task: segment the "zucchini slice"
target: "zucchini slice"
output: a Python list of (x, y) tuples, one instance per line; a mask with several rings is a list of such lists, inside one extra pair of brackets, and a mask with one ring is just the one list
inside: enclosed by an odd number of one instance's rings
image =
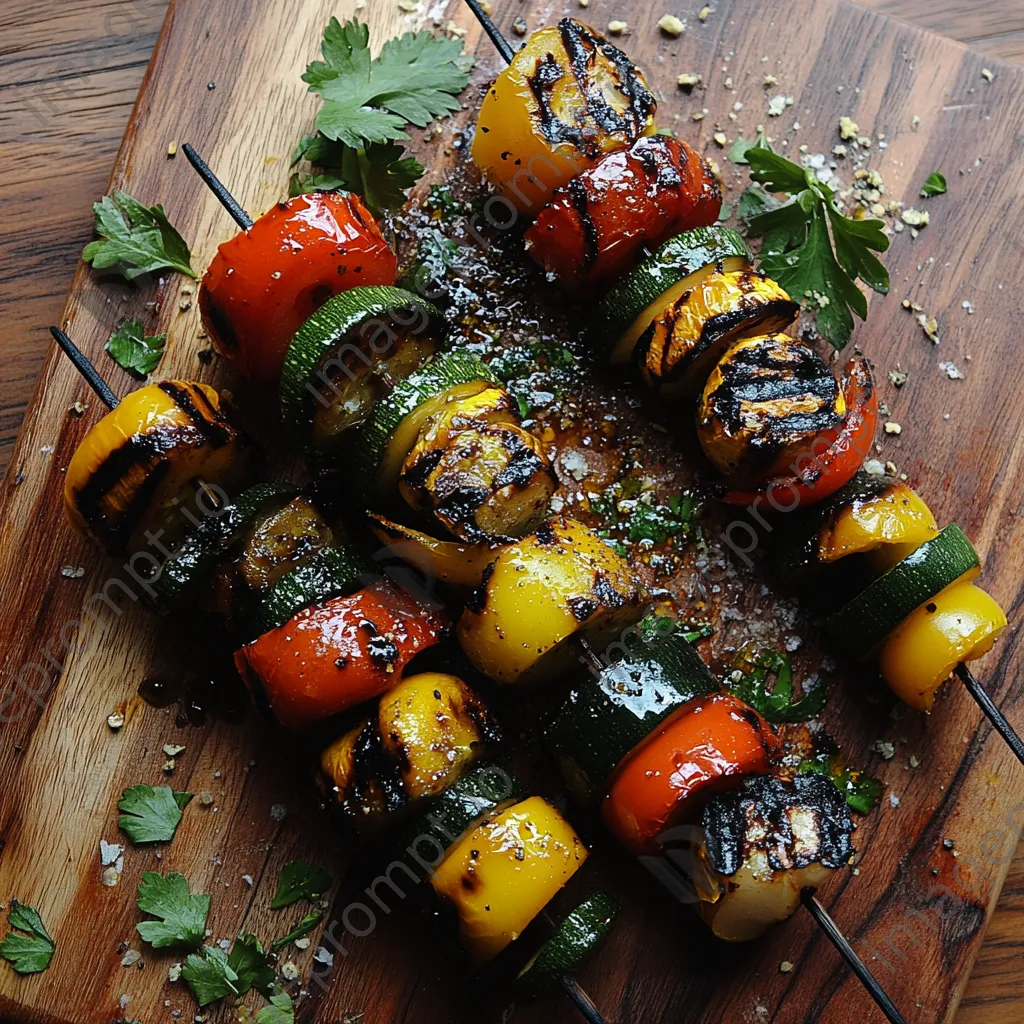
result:
[(461, 837), (479, 819), (499, 807), (516, 800), (521, 794), (520, 783), (509, 772), (493, 761), (480, 760), (469, 766), (456, 781), (431, 801), (429, 808), (421, 815), (407, 838), (406, 846), (415, 846), (420, 839), (428, 839), (438, 844), (444, 850)]
[(715, 226), (687, 231), (665, 242), (633, 271), (599, 303), (596, 316), (598, 350), (613, 363), (628, 362), (640, 337), (662, 310), (674, 303), (717, 268), (723, 272), (739, 272), (751, 269), (752, 257), (742, 237), (733, 229)]
[(335, 451), (344, 433), (368, 419), (375, 403), (400, 379), (405, 378), (438, 349), (448, 333), (442, 314), (432, 305), (410, 291), (390, 286), (356, 287), (331, 298), (306, 321), (293, 338), (286, 353), (280, 381), (281, 418), (306, 432), (314, 449)]
[(288, 483), (263, 482), (244, 490), (235, 501), (227, 506), (215, 517), (207, 517), (172, 553), (164, 562), (157, 575), (147, 582), (155, 594), (150, 600), (162, 611), (170, 610), (211, 575), (235, 547), (245, 539), (262, 520), (276, 512), (297, 495), (298, 489)]
[(924, 543), (897, 565), (871, 583), (862, 592), (825, 620), (825, 628), (835, 643), (847, 653), (859, 657), (866, 657), (917, 608), (954, 583), (973, 580), (980, 572), (980, 560), (970, 541), (957, 524), (950, 524), (929, 541)]
[(679, 635), (670, 635), (645, 642), (641, 634), (634, 632), (622, 641), (626, 654), (599, 673), (576, 685), (544, 733), (546, 744), (559, 761), (567, 787), (578, 797), (587, 799), (610, 776), (619, 762), (652, 731), (655, 726), (682, 704), (718, 689), (718, 684), (696, 650)]
[(315, 553), (303, 564), (292, 570), (274, 583), (249, 618), (244, 631), (247, 637), (253, 639), (282, 625), (303, 608), (354, 592), (367, 584), (377, 576), (369, 562), (353, 548), (342, 546), (325, 548)]
[(621, 908), (615, 899), (605, 891), (597, 891), (585, 899), (561, 921), (554, 933), (520, 971), (515, 983), (516, 992), (523, 998), (533, 998), (545, 990), (558, 985), (564, 975), (574, 973), (603, 942), (611, 930)]
[(392, 503), (397, 495), (397, 486), (403, 463), (412, 450), (427, 419), (441, 411), (449, 403), (473, 396), (500, 383), (493, 373), (476, 357), (466, 352), (454, 351), (437, 355), (396, 385), (391, 391), (377, 402), (369, 418), (359, 429), (357, 443), (353, 445), (353, 466), (356, 483), (365, 499), (371, 503)]

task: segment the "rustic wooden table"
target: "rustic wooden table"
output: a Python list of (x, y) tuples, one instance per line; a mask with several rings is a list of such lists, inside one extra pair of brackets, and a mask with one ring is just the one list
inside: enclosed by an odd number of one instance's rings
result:
[[(0, 474), (6, 467), (49, 340), (45, 327), (58, 319), (79, 253), (91, 233), (91, 204), (105, 189), (108, 175), (165, 12), (166, 0), (2, 0), (3, 41), (0, 45), (0, 240)], [(1011, 869), (957, 1019), (960, 1024), (1017, 1024), (1024, 1016), (1019, 964), (1024, 948), (1024, 842)], [(1024, 63), (1024, 8), (1018, 0), (860, 0), (869, 7), (967, 42), (976, 49)]]

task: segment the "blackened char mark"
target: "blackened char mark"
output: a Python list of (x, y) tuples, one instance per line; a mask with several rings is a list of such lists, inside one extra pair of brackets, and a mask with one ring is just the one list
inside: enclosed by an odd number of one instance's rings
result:
[(180, 385), (177, 381), (166, 380), (159, 383), (158, 387), (172, 399), (178, 407), (184, 411), (194, 426), (209, 442), (215, 448), (223, 447), (231, 441), (235, 433), (219, 410), (213, 406), (201, 388)]
[(599, 254), (600, 248), (600, 235), (589, 210), (589, 198), (586, 185), (579, 175), (568, 182), (565, 188), (572, 204), (579, 218), (584, 238), (584, 252), (583, 263), (586, 268), (594, 264)]

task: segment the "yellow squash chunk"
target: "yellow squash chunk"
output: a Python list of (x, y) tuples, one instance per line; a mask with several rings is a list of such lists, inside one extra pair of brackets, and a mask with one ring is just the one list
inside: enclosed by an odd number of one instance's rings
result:
[(959, 662), (975, 660), (989, 651), (1007, 623), (1005, 613), (993, 598), (974, 584), (962, 578), (916, 609), (883, 643), (879, 653), (879, 667), (882, 675), (899, 698), (912, 708), (922, 711), (930, 711), (937, 691)]
[(880, 496), (843, 505), (826, 523), (819, 532), (818, 561), (832, 562), (851, 554), (879, 551), (886, 558), (876, 566), (882, 571), (898, 563), (919, 546), (934, 537), (938, 530), (934, 517), (924, 501), (904, 483), (897, 481)]
[(645, 307), (619, 339), (609, 358), (610, 363), (627, 363), (634, 359), (635, 348), (642, 334), (649, 329), (655, 319), (666, 309), (673, 306), (709, 276), (717, 271), (725, 274), (745, 272), (751, 269), (750, 264), (746, 258), (739, 256), (732, 256), (717, 264), (709, 263), (678, 281), (659, 295), (655, 300)]
[(417, 443), (405, 464), (398, 486), (405, 500), (414, 508), (431, 512), (453, 535), (470, 542), (492, 542), (521, 536), (537, 526), (548, 513), (548, 504), (558, 484), (539, 440), (514, 423), (479, 423), (448, 435), (443, 445), (428, 449)]
[[(519, 212), (532, 216), (551, 200), (554, 192), (609, 152), (626, 148), (642, 136), (654, 133), (653, 116), (656, 104), (641, 72), (620, 51), (592, 29), (571, 19), (563, 19), (558, 25), (536, 31), (497, 78), (482, 104), (470, 153), (484, 175)], [(493, 216), (503, 222), (508, 214), (499, 212)]]
[(458, 915), (461, 939), (475, 966), (487, 963), (518, 937), (587, 859), (588, 852), (577, 834), (557, 810), (540, 797), (530, 797), (486, 818), (455, 842), (430, 879), (434, 890), (453, 905)]
[(531, 536), (502, 550), (468, 603), (456, 630), (464, 651), (476, 668), (498, 682), (529, 684), (555, 678), (569, 669), (577, 657), (570, 640), (578, 632), (600, 651), (626, 627), (641, 618), (645, 610), (641, 592), (628, 563), (608, 547), (596, 533), (578, 521), (563, 517), (546, 524)]
[(766, 334), (781, 331), (795, 320), (799, 307), (781, 287), (769, 278), (747, 268), (739, 271), (711, 273), (665, 305), (640, 338), (636, 350), (636, 357), (645, 381), (654, 389), (672, 384), (672, 390), (691, 395), (698, 393), (711, 369), (734, 342), (754, 334)]
[(438, 673), (424, 673), (406, 678), (381, 698), (379, 706), (379, 724), (383, 751), (399, 768), (407, 800), (414, 800), (440, 792), (455, 779), (475, 756), (484, 742), (488, 711), (479, 697), (457, 676)]
[(707, 457), (721, 473), (737, 482), (757, 482), (787, 471), (797, 458), (808, 452), (817, 435), (840, 425), (847, 409), (839, 383), (820, 356), (803, 343), (783, 335), (742, 339), (733, 346), (713, 369), (704, 388), (697, 416), (697, 434)]
[[(89, 430), (72, 458), (65, 477), (65, 507), (75, 526), (96, 538), (111, 553), (140, 550), (154, 546), (144, 537), (148, 530), (169, 548), (193, 525), (183, 509), (198, 519), (215, 511), (219, 502), (230, 498), (245, 469), (247, 441), (226, 419), (218, 393), (206, 384), (168, 380), (133, 391)], [(197, 499), (197, 492), (203, 482), (212, 486)]]

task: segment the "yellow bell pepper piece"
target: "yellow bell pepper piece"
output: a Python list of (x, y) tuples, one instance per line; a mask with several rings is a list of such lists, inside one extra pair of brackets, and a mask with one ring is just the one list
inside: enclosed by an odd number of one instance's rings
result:
[(577, 655), (564, 641), (582, 631), (599, 650), (643, 614), (640, 591), (628, 563), (611, 549), (592, 530), (575, 519), (561, 518), (543, 526), (534, 534), (501, 550), (462, 616), (456, 629), (463, 649), (474, 666), (497, 682), (526, 684), (552, 678), (571, 667)]
[(486, 963), (517, 938), (586, 860), (588, 852), (578, 835), (557, 810), (540, 797), (530, 797), (482, 821), (454, 843), (430, 879), (433, 889), (456, 908), (460, 925), (460, 937), (475, 966)]
[(910, 488), (902, 483), (896, 483), (879, 496), (865, 501), (857, 501), (843, 507), (819, 532), (818, 560), (822, 562), (832, 562), (851, 554), (866, 552), (878, 552), (872, 563), (878, 572), (883, 572), (902, 561), (922, 544), (934, 538), (938, 530), (936, 520), (925, 502)]
[[(640, 136), (654, 133), (653, 115), (656, 103), (640, 71), (593, 29), (567, 18), (556, 27), (547, 27), (533, 34), (490, 88), (482, 104), (470, 154), (484, 175), (519, 212), (532, 216), (553, 199), (553, 193), (607, 153), (631, 146)], [(498, 211), (494, 216), (502, 224), (510, 211)]]
[(936, 692), (958, 663), (975, 660), (989, 651), (1007, 623), (1005, 613), (991, 596), (970, 582), (961, 580), (952, 584), (912, 613), (884, 642), (879, 652), (879, 665), (882, 675), (899, 698), (915, 710), (928, 711), (932, 706)]

